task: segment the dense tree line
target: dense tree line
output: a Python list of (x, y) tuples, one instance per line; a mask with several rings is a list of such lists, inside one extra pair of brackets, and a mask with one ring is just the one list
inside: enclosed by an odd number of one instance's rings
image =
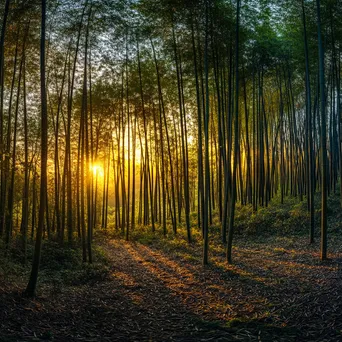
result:
[(34, 295), (36, 284), (42, 239), (51, 239), (70, 244), (80, 241), (84, 262), (92, 262), (92, 240), (95, 229), (120, 229), (127, 240), (134, 229), (148, 225), (152, 231), (161, 230), (164, 235), (185, 232), (188, 242), (192, 242), (192, 229), (200, 229), (203, 237), (203, 264), (209, 263), (209, 232), (215, 216), (220, 219), (222, 243), (227, 246), (227, 262), (232, 263), (235, 204), (250, 205), (254, 211), (267, 206), (274, 197), (294, 196), (308, 202), (308, 236), (311, 244), (315, 237), (314, 196), (317, 191), (322, 193), (321, 230), (321, 259), (327, 259), (327, 195), (337, 190), (342, 164), (341, 99), (340, 89), (342, 28), (340, 18), (341, 4), (338, 0), (294, 1), (240, 1), (210, 0), (194, 1), (166, 0), (122, 0), (115, 3), (97, 0), (67, 1), (21, 1), (7, 0), (1, 4), (0, 69), (0, 180), (0, 233), (7, 249), (15, 237), (21, 240), (25, 258), (28, 239), (36, 240), (35, 256), (27, 294)]

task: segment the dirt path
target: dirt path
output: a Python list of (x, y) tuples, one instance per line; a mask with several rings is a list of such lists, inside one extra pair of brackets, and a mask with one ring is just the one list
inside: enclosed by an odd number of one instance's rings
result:
[(54, 293), (52, 288), (43, 290), (44, 295), (33, 301), (21, 298), (18, 289), (1, 289), (0, 294), (0, 341), (13, 341), (51, 340), (58, 341), (306, 341), (342, 341), (342, 309), (340, 264), (336, 261), (320, 265), (310, 249), (297, 254), (289, 248), (276, 248), (255, 244), (251, 247), (241, 247), (236, 252), (236, 264), (229, 268), (224, 262), (222, 251), (218, 250), (211, 256), (213, 261), (210, 267), (203, 269), (198, 259), (200, 251), (198, 247), (189, 246), (179, 252), (166, 253), (158, 247), (113, 240), (102, 245), (110, 260), (110, 279), (92, 284), (64, 288), (60, 293)]

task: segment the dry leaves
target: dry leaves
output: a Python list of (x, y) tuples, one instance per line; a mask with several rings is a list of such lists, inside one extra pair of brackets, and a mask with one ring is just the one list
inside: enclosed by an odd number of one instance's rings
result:
[[(306, 246), (305, 240), (271, 240), (246, 244), (242, 239), (235, 248), (235, 263), (232, 267), (225, 264), (221, 248), (213, 248), (210, 266), (204, 269), (200, 263), (201, 245), (183, 247), (183, 253), (164, 250), (157, 245), (148, 246), (114, 240), (102, 244), (112, 262), (110, 279), (92, 284), (64, 287), (62, 293), (53, 293), (53, 287), (46, 286), (40, 290), (44, 295), (33, 301), (22, 298), (18, 289), (0, 283), (0, 341), (26, 341), (43, 340), (66, 341), (281, 341), (342, 341), (342, 329), (342, 262), (339, 255), (340, 246), (336, 242), (332, 261), (322, 263), (317, 260), (317, 246)], [(191, 259), (183, 256), (191, 254)]]

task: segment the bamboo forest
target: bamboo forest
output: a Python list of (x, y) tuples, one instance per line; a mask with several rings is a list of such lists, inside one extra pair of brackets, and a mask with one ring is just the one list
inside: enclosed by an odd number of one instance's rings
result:
[(341, 81), (342, 43), (342, 0), (0, 0), (0, 341), (230, 341), (321, 342), (342, 341), (342, 119)]

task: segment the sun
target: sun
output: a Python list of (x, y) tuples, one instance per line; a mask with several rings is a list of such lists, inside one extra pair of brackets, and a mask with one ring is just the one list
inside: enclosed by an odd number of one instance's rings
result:
[(93, 172), (93, 174), (96, 178), (96, 176), (103, 177), (104, 175), (104, 171), (102, 166), (98, 164), (93, 164), (95, 165), (91, 165), (90, 168)]

